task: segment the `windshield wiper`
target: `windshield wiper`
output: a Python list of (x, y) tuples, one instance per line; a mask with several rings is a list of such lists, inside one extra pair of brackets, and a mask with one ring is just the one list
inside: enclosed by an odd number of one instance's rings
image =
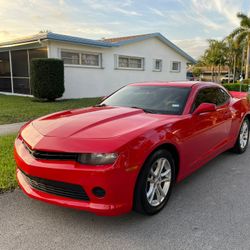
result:
[(92, 107), (103, 107), (108, 106), (104, 103), (102, 104), (97, 104)]
[(147, 109), (135, 106), (133, 106), (130, 108), (140, 109), (144, 111), (146, 113), (157, 113), (157, 111), (149, 109)]

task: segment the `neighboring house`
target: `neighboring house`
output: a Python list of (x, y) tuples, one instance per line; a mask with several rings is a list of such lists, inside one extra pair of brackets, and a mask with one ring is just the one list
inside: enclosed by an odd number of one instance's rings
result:
[[(228, 66), (213, 66), (215, 67), (209, 66), (201, 66), (203, 67), (199, 67), (201, 71), (200, 79), (203, 81), (215, 81), (219, 83), (220, 83), (220, 79), (226, 75), (230, 73), (230, 70)], [(192, 72), (193, 67), (192, 66), (187, 70), (191, 72)]]
[(131, 82), (150, 81), (177, 81), (186, 80), (186, 73), (187, 63), (194, 63), (195, 60), (159, 33), (99, 40), (94, 40), (75, 37), (47, 32), (9, 42), (0, 43), (0, 92), (31, 95), (30, 82), (30, 63), (33, 58), (60, 58), (64, 61), (65, 69), (65, 89), (64, 98), (94, 97), (108, 95), (113, 91)]

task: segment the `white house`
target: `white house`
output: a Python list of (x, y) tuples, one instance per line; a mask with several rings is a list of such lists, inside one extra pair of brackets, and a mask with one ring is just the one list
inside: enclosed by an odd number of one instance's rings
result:
[(106, 95), (126, 84), (133, 82), (148, 81), (178, 81), (186, 79), (186, 67), (187, 63), (195, 63), (194, 59), (187, 54), (159, 33), (124, 37), (110, 39), (94, 40), (75, 37), (48, 32), (8, 42), (0, 43), (0, 92), (12, 94), (31, 94), (30, 83), (30, 63), (33, 58), (60, 58), (64, 61), (65, 71), (65, 89), (64, 98), (96, 97)]

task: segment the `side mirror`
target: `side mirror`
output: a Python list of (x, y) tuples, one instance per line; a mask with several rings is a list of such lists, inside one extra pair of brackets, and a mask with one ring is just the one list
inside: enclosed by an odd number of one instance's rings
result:
[(202, 103), (194, 110), (193, 114), (199, 114), (203, 113), (212, 112), (216, 111), (216, 105), (211, 103)]

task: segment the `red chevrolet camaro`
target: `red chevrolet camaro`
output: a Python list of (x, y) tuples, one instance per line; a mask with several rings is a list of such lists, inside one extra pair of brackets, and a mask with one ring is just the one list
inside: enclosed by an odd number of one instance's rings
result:
[(93, 107), (59, 112), (29, 122), (21, 129), (15, 143), (15, 157), (17, 165), (17, 178), (20, 186), (27, 195), (36, 199), (59, 205), (93, 212), (97, 214), (108, 215), (116, 215), (128, 212), (132, 209), (145, 214), (154, 214), (160, 211), (168, 201), (174, 183), (178, 182), (224, 151), (232, 149), (237, 153), (244, 153), (248, 145), (249, 135), (250, 107), (247, 97), (230, 93), (218, 84), (197, 82), (148, 82), (146, 83), (134, 83), (122, 88), (105, 99), (99, 104)]

